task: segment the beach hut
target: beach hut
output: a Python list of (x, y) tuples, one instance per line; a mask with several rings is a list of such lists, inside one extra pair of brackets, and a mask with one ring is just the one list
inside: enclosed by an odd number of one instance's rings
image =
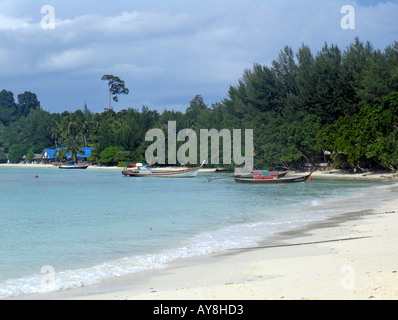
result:
[[(66, 149), (65, 147), (62, 147), (54, 149), (49, 148), (45, 149), (44, 150), (42, 154), (42, 161), (46, 163), (50, 163), (54, 162), (57, 155), (57, 151)], [(78, 154), (77, 157), (80, 160), (87, 160), (91, 153), (94, 148), (92, 147), (83, 147), (82, 149), (84, 150), (84, 154)], [(71, 155), (67, 153), (66, 158), (70, 160)]]

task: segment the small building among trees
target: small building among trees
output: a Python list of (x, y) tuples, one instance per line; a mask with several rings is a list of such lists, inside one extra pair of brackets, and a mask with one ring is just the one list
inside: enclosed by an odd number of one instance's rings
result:
[[(48, 148), (43, 151), (41, 159), (42, 159), (42, 162), (47, 163), (52, 163), (56, 161), (58, 154), (59, 156), (59, 151), (68, 149), (64, 147), (60, 147), (55, 149)], [(87, 161), (87, 159), (90, 155), (92, 151), (95, 148), (91, 147), (83, 147), (82, 149), (84, 152), (84, 154), (77, 154), (77, 159), (80, 161)], [(67, 160), (70, 160), (72, 156), (70, 155), (72, 154), (68, 153), (65, 156)]]

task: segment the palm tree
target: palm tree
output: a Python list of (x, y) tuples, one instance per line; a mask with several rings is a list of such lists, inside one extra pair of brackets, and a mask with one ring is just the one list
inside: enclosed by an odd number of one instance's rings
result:
[(61, 136), (61, 129), (60, 125), (58, 121), (54, 121), (52, 126), (50, 127), (49, 132), (51, 139), (55, 140), (54, 141), (55, 147), (58, 148), (57, 142), (58, 140)]
[(78, 155), (85, 155), (85, 150), (84, 150), (82, 145), (78, 142), (78, 139), (74, 136), (70, 136), (65, 139), (64, 143), (66, 148), (57, 150), (57, 153), (64, 159), (67, 155), (68, 156), (72, 159), (73, 163), (77, 162)]

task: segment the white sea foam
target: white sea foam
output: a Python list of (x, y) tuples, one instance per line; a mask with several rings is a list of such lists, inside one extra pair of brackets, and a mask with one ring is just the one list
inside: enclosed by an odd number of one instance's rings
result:
[(314, 207), (321, 205), (322, 202), (318, 199), (315, 199), (311, 201), (311, 205)]
[(144, 271), (167, 268), (174, 260), (206, 255), (232, 249), (255, 246), (266, 237), (270, 236), (276, 232), (296, 227), (307, 222), (298, 223), (293, 221), (286, 220), (284, 221), (278, 221), (251, 223), (232, 226), (213, 231), (201, 233), (188, 240), (184, 245), (177, 248), (168, 249), (158, 253), (134, 256), (108, 261), (89, 268), (84, 268), (72, 270), (59, 271), (55, 271), (50, 281), (44, 281), (48, 274), (36, 274), (31, 276), (8, 280), (0, 284), (0, 298), (4, 299), (8, 297), (41, 293), (47, 293), (62, 290), (78, 288), (99, 283), (107, 279), (136, 273)]

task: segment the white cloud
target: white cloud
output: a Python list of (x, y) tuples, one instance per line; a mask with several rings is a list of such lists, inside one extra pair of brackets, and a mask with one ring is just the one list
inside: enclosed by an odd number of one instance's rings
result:
[(0, 14), (0, 30), (13, 30), (20, 29), (29, 28), (33, 25), (28, 21), (31, 19), (18, 18), (3, 16), (5, 15)]
[(61, 70), (70, 69), (74, 69), (86, 66), (88, 64), (89, 64), (93, 54), (93, 50), (89, 49), (70, 49), (60, 53), (54, 54), (47, 57), (42, 61), (38, 63), (39, 67), (43, 70), (57, 71)]

